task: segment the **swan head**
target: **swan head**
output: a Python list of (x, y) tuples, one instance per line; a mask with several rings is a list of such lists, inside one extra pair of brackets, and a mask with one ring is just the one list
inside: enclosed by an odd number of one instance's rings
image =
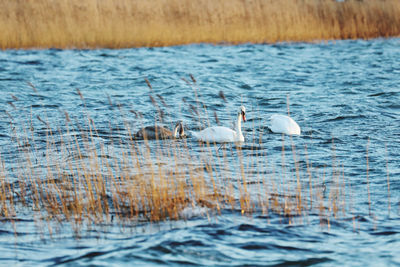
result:
[(245, 117), (246, 112), (246, 108), (243, 106), (241, 106), (239, 110), (238, 115), (239, 116), (243, 119), (244, 122), (246, 122), (246, 115)]
[(183, 124), (181, 121), (178, 121), (175, 126), (174, 131), (174, 137), (177, 138), (184, 138), (185, 136), (185, 134)]

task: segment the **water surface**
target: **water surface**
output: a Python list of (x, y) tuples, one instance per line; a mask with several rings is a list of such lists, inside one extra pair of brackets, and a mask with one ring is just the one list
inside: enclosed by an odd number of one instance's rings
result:
[[(321, 224), (318, 212), (313, 211), (293, 224), (278, 214), (257, 211), (250, 215), (242, 215), (240, 210), (225, 210), (219, 215), (208, 218), (195, 212), (185, 221), (169, 221), (155, 224), (143, 223), (122, 228), (112, 224), (104, 227), (83, 229), (78, 240), (66, 223), (51, 235), (38, 224), (33, 212), (18, 212), (15, 225), (4, 219), (0, 226), (0, 264), (28, 266), (63, 264), (69, 266), (90, 265), (94, 266), (149, 265), (196, 265), (259, 266), (284, 264), (303, 265), (399, 265), (400, 229), (399, 224), (400, 178), (400, 39), (367, 41), (339, 41), (331, 43), (223, 46), (203, 45), (115, 50), (52, 50), (0, 51), (0, 135), (1, 155), (10, 173), (18, 162), (12, 128), (21, 129), (31, 123), (38, 132), (44, 131), (38, 141), (38, 156), (46, 147), (45, 127), (36, 117), (46, 118), (49, 124), (64, 130), (66, 111), (78, 125), (88, 113), (95, 123), (103, 139), (128, 138), (123, 123), (128, 123), (132, 129), (152, 124), (158, 115), (149, 97), (150, 91), (144, 79), (150, 80), (152, 93), (165, 113), (164, 124), (170, 126), (181, 119), (189, 130), (196, 130), (200, 125), (190, 106), (196, 106), (196, 92), (200, 102), (207, 106), (211, 125), (216, 123), (213, 116), (215, 110), (221, 124), (230, 127), (240, 105), (246, 105), (248, 122), (243, 125), (246, 140), (243, 151), (244, 156), (256, 157), (265, 172), (270, 174), (274, 168), (278, 177), (282, 171), (282, 136), (268, 132), (268, 117), (273, 113), (287, 114), (289, 99), (290, 114), (302, 128), (302, 136), (293, 138), (301, 166), (305, 170), (305, 145), (308, 158), (320, 180), (315, 181), (315, 186), (324, 186), (320, 179), (324, 176), (329, 185), (333, 170), (339, 170), (351, 188), (351, 207), (343, 217), (330, 220), (330, 227)], [(294, 170), (290, 141), (286, 136), (288, 173)], [(203, 153), (197, 143), (188, 138), (192, 153)], [(367, 145), (368, 149), (368, 174), (371, 206), (368, 202), (367, 171)], [(267, 157), (256, 155), (253, 148), (257, 146)], [(228, 160), (234, 165), (236, 153), (231, 153)], [(144, 118), (140, 119), (128, 110), (142, 113)], [(78, 94), (77, 87), (85, 99), (84, 104)], [(193, 84), (188, 74), (192, 74), (197, 82)], [(225, 94), (226, 102), (219, 95), (221, 90)], [(388, 176), (390, 180), (390, 199), (387, 184)], [(306, 183), (308, 178), (305, 174), (301, 181)], [(160, 104), (162, 98), (167, 106)], [(27, 82), (34, 84), (34, 90)]]

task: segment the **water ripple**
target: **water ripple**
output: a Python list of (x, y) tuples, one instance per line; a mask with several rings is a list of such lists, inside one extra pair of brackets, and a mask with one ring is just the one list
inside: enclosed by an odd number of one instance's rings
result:
[[(104, 230), (83, 229), (86, 235), (76, 238), (75, 233), (66, 231), (48, 233), (51, 225), (37, 226), (34, 212), (0, 219), (0, 261), (6, 265), (94, 265), (208, 265), (222, 266), (331, 265), (351, 264), (368, 265), (399, 265), (398, 247), (400, 230), (398, 226), (400, 189), (398, 160), (400, 156), (399, 128), (400, 104), (400, 52), (399, 39), (380, 39), (367, 41), (356, 40), (309, 44), (302, 43), (292, 44), (220, 46), (203, 44), (162, 48), (149, 48), (114, 50), (18, 50), (0, 51), (0, 129), (1, 161), (9, 165), (8, 172), (16, 170), (22, 160), (16, 153), (16, 143), (30, 134), (32, 128), (37, 135), (37, 155), (43, 155), (52, 134), (61, 131), (68, 140), (76, 134), (90, 134), (93, 129), (83, 120), (89, 116), (96, 124), (96, 142), (111, 150), (131, 145), (127, 125), (133, 132), (146, 125), (153, 125), (159, 114), (163, 114), (163, 125), (171, 127), (181, 119), (189, 131), (216, 122), (214, 111), (221, 125), (231, 127), (239, 105), (246, 105), (248, 121), (242, 126), (247, 140), (241, 147), (227, 146), (227, 163), (233, 166), (242, 152), (244, 159), (256, 159), (259, 169), (248, 170), (246, 186), (256, 191), (260, 186), (285, 188), (287, 181), (299, 179), (299, 187), (308, 188), (310, 180), (316, 191), (311, 192), (325, 201), (333, 200), (343, 189), (350, 194), (343, 200), (350, 204), (343, 219), (327, 220), (313, 210), (305, 210), (306, 216), (266, 214), (257, 209), (251, 216), (243, 215), (238, 207), (221, 211), (217, 218), (204, 218), (205, 207), (185, 211), (187, 220), (166, 222), (155, 225), (128, 225), (122, 232), (119, 226), (104, 226)], [(268, 131), (268, 115), (289, 113), (302, 126), (302, 135), (294, 139)], [(236, 181), (238, 169), (222, 166), (220, 171), (226, 171), (226, 181)], [(186, 143), (197, 158), (205, 150), (189, 138)], [(70, 152), (64, 160), (88, 159), (85, 150), (81, 156)], [(294, 201), (293, 192), (268, 196), (272, 202), (274, 197), (287, 197), (287, 201)], [(194, 171), (204, 171), (203, 165), (192, 162)], [(321, 205), (316, 211), (322, 213), (334, 212)], [(222, 146), (213, 150), (223, 160)], [(388, 199), (387, 176), (391, 182), (391, 195)], [(114, 155), (104, 155), (102, 159), (118, 160)], [(37, 168), (46, 165), (40, 160), (33, 165)], [(66, 134), (66, 124), (75, 126)], [(148, 147), (154, 149), (157, 142), (149, 142)], [(61, 141), (54, 135), (54, 144), (59, 145)], [(20, 148), (29, 151), (30, 147), (22, 144)], [(259, 175), (264, 175), (267, 179), (261, 183)], [(366, 160), (368, 146), (368, 183)], [(207, 107), (208, 116), (199, 107)], [(292, 148), (299, 153), (293, 159)], [(160, 160), (160, 164), (171, 164), (166, 160)], [(246, 166), (253, 166), (254, 162), (246, 161)], [(151, 83), (151, 90), (146, 83), (145, 78)], [(392, 212), (388, 216), (388, 201)], [(19, 186), (15, 179), (11, 186)], [(260, 196), (254, 192), (254, 201)], [(294, 219), (299, 226), (291, 225)], [(333, 185), (331, 192), (325, 189)]]

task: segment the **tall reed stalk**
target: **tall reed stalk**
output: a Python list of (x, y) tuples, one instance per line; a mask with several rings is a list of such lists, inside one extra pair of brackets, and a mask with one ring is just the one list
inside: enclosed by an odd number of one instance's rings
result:
[[(244, 150), (240, 145), (225, 145), (206, 143), (195, 144), (189, 140), (135, 140), (134, 135), (135, 130), (125, 120), (122, 138), (115, 138), (111, 128), (109, 143), (99, 136), (96, 124), (85, 109), (85, 119), (75, 123), (66, 112), (60, 115), (65, 116), (65, 125), (55, 126), (49, 123), (46, 115), (36, 116), (29, 115), (31, 121), (26, 125), (15, 126), (11, 120), (13, 136), (16, 146), (16, 166), (9, 166), (0, 159), (0, 218), (11, 220), (18, 218), (19, 211), (29, 210), (39, 222), (71, 222), (76, 232), (83, 225), (98, 225), (115, 222), (123, 224), (139, 222), (187, 219), (194, 210), (201, 210), (199, 216), (210, 216), (214, 214), (221, 214), (224, 209), (244, 214), (261, 213), (267, 216), (275, 214), (287, 219), (290, 224), (305, 217), (309, 214), (318, 214), (322, 225), (330, 225), (330, 220), (353, 212), (350, 181), (346, 183), (346, 178), (337, 161), (333, 144), (332, 176), (327, 178), (325, 169), (314, 168), (309, 161), (307, 147), (305, 147), (305, 168), (300, 166), (301, 156), (291, 136), (290, 143), (293, 161), (286, 154), (285, 136), (282, 136), (281, 166), (270, 162), (260, 140)], [(198, 114), (207, 114), (206, 106), (197, 99), (199, 108)], [(367, 181), (369, 209), (371, 204), (368, 179)], [(44, 132), (47, 145), (41, 147)], [(86, 107), (84, 96), (78, 91), (80, 97)], [(368, 176), (368, 140), (367, 149), (367, 180)], [(37, 119), (40, 126), (32, 127)], [(193, 146), (197, 148), (197, 152), (193, 152)], [(121, 116), (125, 112), (120, 108)], [(161, 105), (153, 104), (160, 109)]]

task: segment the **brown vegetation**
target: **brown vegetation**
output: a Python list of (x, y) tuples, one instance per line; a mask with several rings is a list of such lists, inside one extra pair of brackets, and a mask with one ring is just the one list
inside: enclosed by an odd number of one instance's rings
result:
[[(223, 210), (232, 210), (243, 214), (262, 213), (267, 217), (271, 213), (279, 215), (290, 223), (305, 220), (309, 214), (318, 214), (322, 224), (329, 225), (330, 218), (347, 217), (353, 213), (351, 192), (348, 188), (351, 184), (336, 161), (333, 148), (332, 177), (326, 177), (324, 168), (314, 168), (308, 159), (307, 146), (301, 156), (291, 137), (282, 137), (282, 162), (271, 168), (266, 150), (258, 149), (261, 141), (247, 140), (252, 149), (245, 159), (241, 147), (222, 146), (215, 144), (199, 144), (201, 152), (194, 152), (187, 140), (134, 140), (131, 126), (126, 122), (122, 137), (114, 139), (110, 128), (111, 144), (100, 137), (94, 122), (88, 114), (85, 122), (77, 124), (65, 113), (65, 127), (56, 129), (44, 118), (30, 114), (31, 120), (27, 126), (14, 124), (12, 115), (8, 113), (13, 134), (12, 141), (16, 143), (15, 162), (8, 165), (0, 158), (0, 219), (14, 221), (22, 211), (33, 213), (39, 221), (70, 222), (78, 232), (83, 225), (101, 225), (105, 223), (130, 223), (148, 221), (154, 222), (170, 219), (187, 219), (186, 210), (200, 210), (203, 216), (218, 214)], [(199, 117), (206, 113), (206, 109), (193, 107)], [(42, 123), (42, 129), (34, 128), (32, 119)], [(45, 149), (39, 147), (44, 133), (46, 141)], [(294, 166), (288, 168), (287, 163), (292, 157)], [(291, 151), (285, 151), (286, 142), (291, 146)], [(298, 166), (302, 159), (307, 166)], [(160, 105), (154, 105), (161, 115)], [(84, 96), (78, 91), (78, 95), (85, 102)], [(140, 117), (132, 110), (132, 116)]]
[(0, 45), (1, 49), (14, 48), (52, 47), (59, 48), (90, 48), (103, 47), (114, 48), (152, 46), (164, 46), (193, 43), (216, 43), (225, 42), (234, 44), (247, 42), (256, 43), (288, 41), (311, 41), (320, 40), (368, 38), (396, 36), (400, 36), (400, 2), (396, 0), (349, 0), (344, 2), (316, 0), (200, 0), (157, 0), (153, 1), (143, 0), (89, 0), (85, 1), (75, 0), (37, 0), (33, 1), (19, 0), (0, 0)]

